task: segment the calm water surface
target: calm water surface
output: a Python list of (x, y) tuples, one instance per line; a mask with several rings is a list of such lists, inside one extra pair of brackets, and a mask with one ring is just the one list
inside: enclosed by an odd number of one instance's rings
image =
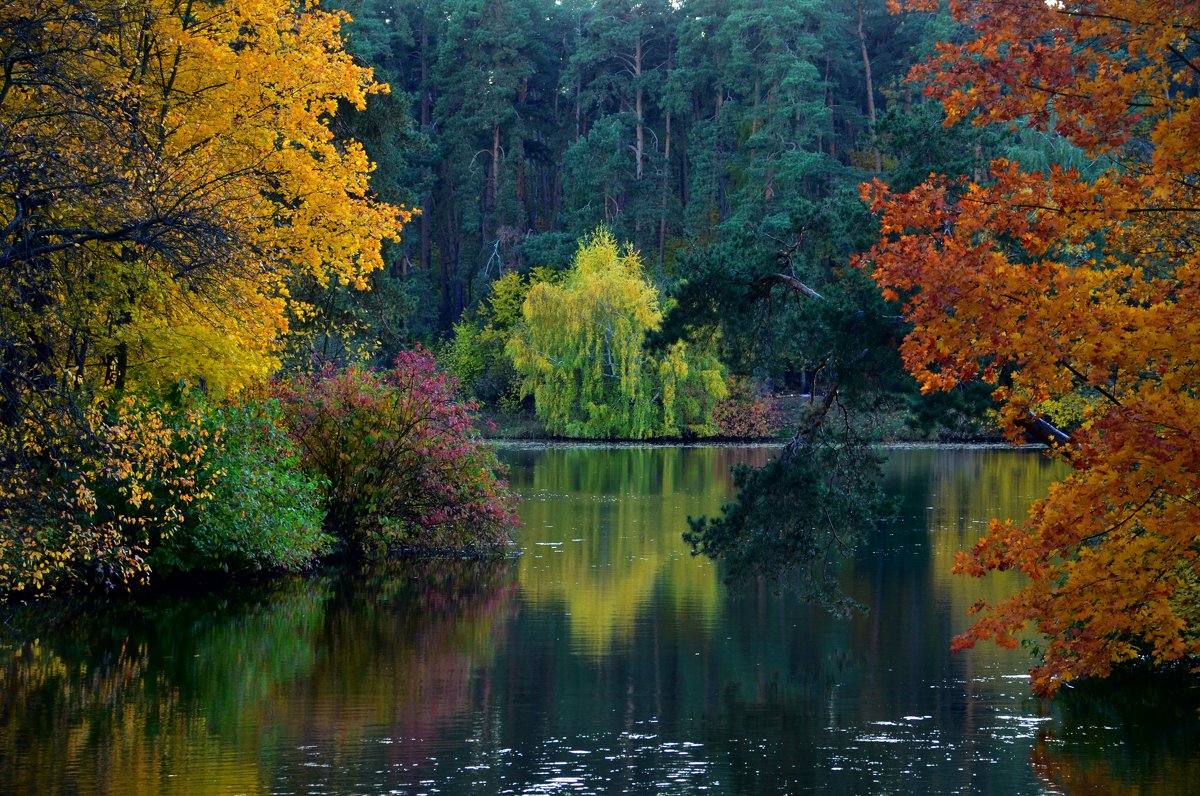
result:
[(1026, 653), (986, 648), (952, 656), (947, 647), (975, 599), (1000, 597), (1016, 587), (1011, 577), (974, 581), (948, 575), (954, 552), (981, 536), (989, 516), (1018, 517), (1060, 471), (1033, 451), (905, 449), (890, 452), (885, 481), (901, 510), (843, 569), (844, 587), (870, 611), (843, 621), (763, 586), (729, 591), (711, 563), (690, 557), (680, 538), (687, 516), (715, 512), (729, 496), (731, 464), (762, 462), (771, 451), (751, 448), (553, 448), (503, 449), (512, 481), (525, 497), (520, 559), (514, 562), (401, 564), (113, 609), (32, 641), (0, 647), (0, 792), (26, 794), (572, 794), (632, 792), (673, 794), (1196, 793), (1200, 779), (1200, 737), (1194, 708), (1143, 690), (1042, 703), (1029, 697)]

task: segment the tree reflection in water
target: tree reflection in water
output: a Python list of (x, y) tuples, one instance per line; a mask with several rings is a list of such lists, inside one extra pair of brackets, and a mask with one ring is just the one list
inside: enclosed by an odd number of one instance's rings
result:
[[(339, 751), (370, 733), (397, 739), (436, 737), (468, 708), (472, 673), (488, 663), (499, 645), (492, 628), (511, 611), (514, 588), (512, 563), (451, 561), (393, 562), (316, 578), (298, 578), (264, 587), (115, 608), (91, 618), (81, 616), (47, 642), (30, 641), (0, 652), (0, 783), (13, 792), (51, 796), (70, 793), (166, 794), (265, 793), (293, 778), (291, 769), (309, 762), (295, 756), (274, 766), (260, 756), (267, 736), (273, 749), (320, 747), (330, 758), (320, 764), (336, 766)], [(380, 764), (410, 766), (424, 761), (419, 753), (405, 761), (405, 744), (380, 745)], [(296, 778), (310, 784), (310, 770)], [(273, 769), (275, 786), (263, 777)]]
[(1168, 673), (1135, 670), (1115, 675), (1106, 681), (1084, 682), (1060, 691), (1052, 704), (1057, 719), (1052, 729), (1041, 732), (1030, 754), (1036, 774), (1049, 791), (1092, 796), (1123, 796), (1130, 794), (1194, 792), (1200, 779), (1200, 720), (1200, 689), (1189, 667), (1183, 666)]
[(864, 607), (841, 590), (838, 569), (885, 514), (887, 505), (881, 486), (881, 456), (876, 448), (857, 435), (841, 432), (821, 423), (799, 433), (778, 456), (756, 470), (740, 466), (733, 477), (738, 493), (737, 501), (723, 506), (721, 518), (689, 519), (690, 530), (683, 535), (694, 551), (724, 563), (729, 581), (742, 582), (761, 576), (780, 581), (788, 576), (804, 598), (842, 616)]

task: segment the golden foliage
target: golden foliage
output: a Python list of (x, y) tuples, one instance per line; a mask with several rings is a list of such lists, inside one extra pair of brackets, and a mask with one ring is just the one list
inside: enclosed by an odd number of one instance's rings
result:
[(328, 123), (341, 102), (362, 108), (369, 93), (385, 90), (342, 49), (339, 29), (345, 17), (296, 0), (127, 0), (15, 0), (0, 6), (0, 61), (8, 78), (0, 89), (0, 255), (0, 332), (6, 352), (0, 367), (0, 393), (7, 422), (28, 411), (21, 406), (51, 390), (203, 381), (218, 391), (232, 392), (272, 371), (287, 326), (288, 284), (297, 274), (363, 288), (366, 275), (381, 267), (380, 243), (397, 237), (410, 212), (370, 199), (367, 180), (371, 167), (360, 144), (336, 139)]
[[(108, 408), (96, 404), (86, 409), (78, 435), (55, 439), (50, 463), (39, 466), (17, 465), (0, 471), (0, 594), (45, 592), (70, 584), (116, 588), (145, 582), (150, 574), (146, 558), (153, 548), (181, 529), (192, 506), (198, 510), (211, 495), (211, 476), (201, 467), (206, 452), (219, 443), (219, 432), (204, 427), (196, 411), (186, 411), (172, 423), (166, 413), (129, 397)], [(5, 449), (50, 450), (41, 425), (27, 424), (18, 432), (5, 428), (4, 435), (22, 433), (24, 440), (5, 440)]]

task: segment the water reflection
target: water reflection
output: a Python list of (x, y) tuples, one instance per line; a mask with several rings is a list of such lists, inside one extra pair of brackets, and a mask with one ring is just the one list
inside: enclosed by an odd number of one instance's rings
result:
[(722, 592), (717, 571), (707, 560), (693, 558), (679, 541), (689, 515), (715, 513), (728, 498), (729, 472), (736, 463), (761, 464), (775, 451), (768, 448), (673, 448), (667, 456), (662, 448), (636, 447), (608, 449), (560, 447), (547, 449), (506, 451), (514, 487), (525, 496), (521, 514), (525, 527), (519, 577), (524, 598), (540, 609), (563, 610), (568, 618), (575, 649), (598, 656), (628, 645), (638, 617), (653, 601), (676, 616), (708, 628), (721, 610)]
[(51, 795), (72, 793), (167, 794), (302, 792), (323, 779), (314, 773), (363, 762), (420, 768), (426, 757), (420, 747), (398, 744), (367, 750), (352, 747), (355, 740), (378, 733), (399, 739), (435, 738), (452, 728), (470, 704), (470, 676), (499, 649), (491, 629), (511, 609), (512, 579), (508, 563), (441, 562), (430, 565), (394, 564), (257, 588), (112, 610), (95, 619), (81, 618), (63, 632), (7, 650), (0, 668), (0, 782), (8, 792)]
[(690, 557), (679, 537), (686, 516), (715, 511), (728, 497), (728, 467), (770, 455), (766, 449), (557, 449), (505, 449), (514, 484), (525, 494), (522, 558), (517, 562), (401, 564), (109, 610), (36, 640), (0, 648), (0, 792), (25, 794), (592, 793), (1063, 793), (1190, 792), (1200, 767), (1194, 707), (1083, 695), (1048, 706), (1029, 698), (1023, 652), (988, 648), (952, 656), (947, 641), (966, 624), (965, 611), (981, 592), (998, 597), (1013, 581), (968, 581), (947, 575), (954, 550), (974, 542), (989, 515), (1018, 516), (1057, 474), (1052, 464), (1029, 452), (908, 450), (893, 452), (885, 466), (886, 487), (900, 502), (899, 518), (881, 528), (843, 567), (844, 588), (871, 610), (847, 622), (761, 584), (728, 593), (711, 563)]
[(1055, 721), (1044, 728), (1032, 752), (1033, 767), (1048, 791), (1106, 796), (1154, 793), (1183, 793), (1187, 784), (1200, 782), (1200, 687), (1196, 686), (1194, 674), (1182, 669), (1169, 678), (1150, 678), (1138, 672), (1108, 684), (1082, 684), (1064, 691), (1054, 702)]

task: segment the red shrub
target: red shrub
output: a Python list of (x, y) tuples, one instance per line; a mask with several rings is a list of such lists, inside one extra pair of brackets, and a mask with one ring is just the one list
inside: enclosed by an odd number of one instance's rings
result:
[(454, 381), (438, 371), (433, 357), (421, 348), (400, 354), (391, 370), (379, 371), (356, 365), (337, 372), (331, 368), (277, 386), (291, 434), (301, 447), (303, 467), (325, 481), (326, 526), (355, 553), (390, 547), (427, 550), (497, 548), (505, 544), (517, 523), (514, 502), (494, 455), (471, 431), (475, 405), (455, 400)]
[(778, 435), (782, 427), (782, 418), (777, 399), (770, 393), (756, 389), (745, 379), (729, 379), (729, 395), (717, 403), (713, 414), (720, 436), (746, 439), (763, 438), (772, 438)]

